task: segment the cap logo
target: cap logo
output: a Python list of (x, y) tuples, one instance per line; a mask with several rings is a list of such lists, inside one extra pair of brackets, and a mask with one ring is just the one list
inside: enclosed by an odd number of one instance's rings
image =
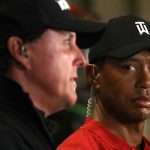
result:
[(56, 1), (60, 7), (62, 11), (67, 10), (69, 9), (70, 11), (70, 7), (68, 3), (64, 0), (56, 0)]
[(150, 35), (150, 34), (144, 22), (138, 21), (140, 22), (135, 22), (137, 28), (141, 36), (144, 32), (145, 33), (149, 35)]

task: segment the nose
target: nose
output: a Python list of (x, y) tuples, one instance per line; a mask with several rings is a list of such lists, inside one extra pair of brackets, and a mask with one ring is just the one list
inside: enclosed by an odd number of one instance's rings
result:
[(81, 50), (82, 49), (77, 48), (79, 47), (77, 46), (74, 48), (76, 49), (75, 52), (75, 56), (74, 65), (80, 67), (84, 67), (86, 65), (86, 61), (84, 56)]
[(141, 72), (140, 70), (140, 75), (139, 75), (137, 83), (137, 87), (141, 88), (146, 89), (150, 88), (150, 71), (147, 67), (145, 70), (144, 68)]

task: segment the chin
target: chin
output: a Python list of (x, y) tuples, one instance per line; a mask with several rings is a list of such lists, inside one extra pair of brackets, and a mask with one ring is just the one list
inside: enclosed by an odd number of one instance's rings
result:
[(72, 96), (68, 97), (68, 100), (66, 101), (67, 107), (70, 106), (74, 105), (77, 101), (77, 95)]

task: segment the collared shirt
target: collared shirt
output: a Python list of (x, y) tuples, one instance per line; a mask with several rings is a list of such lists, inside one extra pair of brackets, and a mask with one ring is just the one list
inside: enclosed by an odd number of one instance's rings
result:
[[(93, 119), (87, 118), (85, 124), (82, 126), (74, 133), (61, 144), (60, 145), (57, 149), (58, 150), (138, 150), (134, 147), (132, 147), (127, 143), (122, 138), (117, 136), (107, 129), (101, 125), (102, 124), (98, 122)], [(143, 136), (144, 149), (142, 150), (150, 150), (150, 142), (144, 137)]]

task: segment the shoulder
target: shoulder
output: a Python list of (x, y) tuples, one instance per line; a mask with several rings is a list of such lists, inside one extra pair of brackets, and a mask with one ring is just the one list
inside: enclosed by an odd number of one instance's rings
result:
[(145, 136), (143, 137), (144, 141), (144, 145), (149, 148), (150, 146), (150, 140), (146, 137)]
[(98, 136), (97, 136), (93, 130), (88, 127), (89, 125), (86, 123), (83, 125), (76, 131), (72, 134), (58, 146), (57, 150), (76, 150), (74, 149), (82, 150), (86, 150), (84, 149), (89, 150), (97, 150), (99, 149), (101, 144), (100, 145), (100, 140)]
[(93, 119), (87, 118), (84, 124), (76, 131), (71, 135), (63, 142), (58, 146), (57, 150), (77, 150), (75, 149), (82, 150), (95, 150), (104, 149), (106, 147), (106, 143), (103, 138), (104, 134), (105, 136), (105, 131), (103, 127), (102, 127), (100, 123)]
[(21, 146), (20, 142), (21, 143), (19, 136), (20, 135), (16, 133), (15, 130), (14, 130), (11, 128), (4, 124), (0, 124), (0, 149), (9, 150), (18, 150), (19, 148), (19, 143)]

